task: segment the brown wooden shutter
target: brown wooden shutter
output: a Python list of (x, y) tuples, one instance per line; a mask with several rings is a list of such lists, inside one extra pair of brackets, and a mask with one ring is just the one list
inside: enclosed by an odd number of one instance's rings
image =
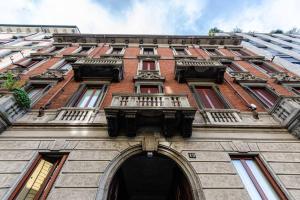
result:
[(252, 87), (251, 89), (254, 93), (264, 105), (265, 105), (269, 108), (272, 107), (277, 99), (277, 96), (273, 93), (268, 90), (264, 87)]
[(223, 109), (225, 109), (226, 108), (224, 103), (217, 93), (216, 93), (212, 87), (208, 86), (200, 86), (196, 87), (196, 88), (198, 95), (199, 93), (200, 100), (202, 104), (205, 108)]
[(158, 86), (152, 85), (141, 85), (140, 88), (141, 93), (151, 94), (154, 93), (159, 93), (159, 89)]
[(143, 68), (141, 69), (146, 70), (155, 70), (155, 62), (153, 61), (143, 61)]

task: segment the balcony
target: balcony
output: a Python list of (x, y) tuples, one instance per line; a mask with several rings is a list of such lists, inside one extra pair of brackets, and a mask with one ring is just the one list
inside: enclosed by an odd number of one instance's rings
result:
[(205, 81), (213, 81), (217, 83), (222, 83), (224, 80), (224, 73), (227, 67), (223, 65), (219, 62), (215, 60), (211, 60), (189, 59), (181, 59), (176, 61), (175, 70), (175, 79), (180, 83), (184, 82), (188, 80), (200, 80), (198, 79)]
[(61, 108), (54, 120), (53, 119), (52, 123), (89, 123), (93, 121), (94, 120), (92, 120), (96, 112), (97, 111), (93, 108), (86, 108), (68, 107), (64, 107), (66, 108)]
[(195, 115), (196, 109), (191, 107), (189, 103), (186, 95), (175, 95), (153, 94), (113, 94), (113, 98), (111, 106), (104, 108), (108, 126), (108, 134), (113, 137), (118, 136), (119, 134), (124, 132), (127, 136), (132, 137), (136, 136), (137, 132), (141, 128), (149, 128), (146, 130), (155, 130), (158, 128), (160, 132), (167, 137), (170, 137), (179, 132), (182, 137), (190, 137), (192, 133), (192, 125)]
[(281, 96), (277, 101), (273, 107), (270, 112), (281, 124), (283, 126), (287, 128), (290, 132), (298, 137), (300, 137), (300, 97), (292, 96), (294, 97), (285, 97)]
[(121, 59), (109, 57), (105, 58), (81, 58), (76, 61), (72, 66), (74, 71), (74, 77), (76, 81), (80, 81), (86, 79), (94, 79), (99, 80), (97, 79), (107, 80), (111, 81), (118, 82), (123, 79), (123, 63), (122, 59)]

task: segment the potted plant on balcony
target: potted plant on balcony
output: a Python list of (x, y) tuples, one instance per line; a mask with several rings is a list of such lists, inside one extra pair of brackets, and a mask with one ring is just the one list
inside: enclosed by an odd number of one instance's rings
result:
[(29, 108), (31, 102), (29, 97), (25, 90), (21, 88), (20, 87), (17, 80), (16, 79), (11, 72), (8, 72), (5, 74), (6, 78), (5, 82), (3, 83), (1, 89), (0, 87), (0, 92), (3, 94), (13, 94), (16, 101), (19, 106), (23, 108)]

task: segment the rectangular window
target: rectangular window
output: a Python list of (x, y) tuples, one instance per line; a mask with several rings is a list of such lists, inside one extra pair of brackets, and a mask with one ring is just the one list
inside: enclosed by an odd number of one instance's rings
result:
[(59, 65), (56, 69), (63, 70), (67, 71), (72, 68), (71, 64), (67, 62), (63, 62), (63, 63)]
[(262, 71), (265, 73), (270, 74), (275, 73), (280, 71), (277, 70), (273, 67), (269, 65), (264, 62), (254, 62), (253, 64), (257, 67)]
[(34, 162), (10, 197), (9, 200), (18, 199), (18, 200), (29, 199), (35, 200), (33, 199), (45, 200), (51, 189), (67, 157), (67, 154), (57, 154), (59, 155), (51, 154), (39, 154), (37, 159)]
[(16, 65), (25, 69), (28, 69), (32, 67), (41, 61), (36, 60), (28, 59), (24, 61), (23, 61)]
[(142, 70), (155, 70), (156, 69), (155, 65), (155, 61), (151, 61), (143, 60)]
[(123, 49), (124, 48), (118, 47), (113, 47), (112, 52), (111, 50), (111, 54), (121, 54)]
[(92, 48), (90, 47), (81, 47), (81, 50), (77, 53), (81, 54), (85, 54)]
[(254, 200), (278, 200), (287, 199), (274, 180), (262, 162), (257, 156), (253, 157), (244, 157), (238, 156), (240, 157), (232, 157), (232, 162), (238, 173), (244, 185), (250, 196)]
[(276, 94), (265, 87), (249, 87), (249, 89), (257, 98), (265, 107), (270, 108), (274, 105), (277, 99), (278, 98)]
[(74, 107), (85, 108), (95, 107), (99, 105), (99, 104), (102, 99), (104, 92), (104, 86), (98, 85), (100, 86), (88, 86), (84, 88), (81, 94), (77, 100), (74, 105)]
[(31, 101), (31, 105), (35, 105), (33, 104), (36, 103), (50, 87), (50, 85), (46, 84), (31, 84), (30, 86), (26, 88), (26, 91)]
[(175, 48), (175, 50), (177, 54), (178, 55), (182, 56), (187, 55), (187, 53), (184, 48)]
[(217, 92), (210, 86), (196, 86), (195, 89), (197, 94), (196, 94), (199, 100), (201, 105), (203, 108), (216, 109), (224, 109), (227, 107), (223, 100)]
[(240, 49), (231, 49), (231, 51), (234, 55), (239, 56), (249, 56), (249, 54), (244, 51)]
[(300, 60), (293, 58), (295, 57), (287, 56), (279, 56), (282, 58), (294, 64), (300, 65)]
[(229, 62), (231, 63), (222, 63), (227, 66), (227, 71), (232, 72), (243, 72), (244, 70), (236, 64), (233, 62)]
[(143, 48), (143, 54), (146, 55), (154, 55), (154, 48)]
[(144, 94), (150, 94), (159, 93), (159, 86), (157, 85), (140, 85), (140, 92)]
[(64, 47), (62, 46), (60, 47), (56, 47), (49, 53), (53, 53), (56, 54), (60, 52), (60, 51), (64, 49)]
[(205, 49), (208, 53), (210, 56), (219, 56), (220, 55), (218, 51), (216, 49), (212, 48), (213, 49)]
[(292, 87), (292, 91), (296, 94), (300, 95), (300, 86), (298, 87)]

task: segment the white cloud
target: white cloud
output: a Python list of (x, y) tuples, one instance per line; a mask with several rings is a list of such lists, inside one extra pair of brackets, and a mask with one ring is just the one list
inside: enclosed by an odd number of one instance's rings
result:
[(0, 4), (3, 5), (0, 17), (1, 23), (45, 24), (61, 24), (76, 25), (80, 28), (81, 32), (98, 33), (114, 33), (159, 34), (175, 34), (179, 26), (185, 28), (195, 28), (197, 19), (201, 18), (201, 13), (205, 5), (206, 0), (190, 0), (189, 2), (182, 0), (133, 0), (131, 6), (127, 9), (112, 13), (102, 5), (92, 0), (0, 0)]
[(297, 25), (299, 29), (300, 21), (300, 14), (299, 10), (300, 6), (300, 0), (265, 0), (259, 4), (250, 7), (246, 7), (241, 10), (231, 10), (234, 14), (227, 18), (220, 19), (216, 19), (212, 22), (213, 26), (216, 26), (225, 31), (230, 31), (234, 29), (232, 28), (239, 27), (244, 31), (269, 32), (275, 29), (281, 29), (286, 31), (291, 29)]

